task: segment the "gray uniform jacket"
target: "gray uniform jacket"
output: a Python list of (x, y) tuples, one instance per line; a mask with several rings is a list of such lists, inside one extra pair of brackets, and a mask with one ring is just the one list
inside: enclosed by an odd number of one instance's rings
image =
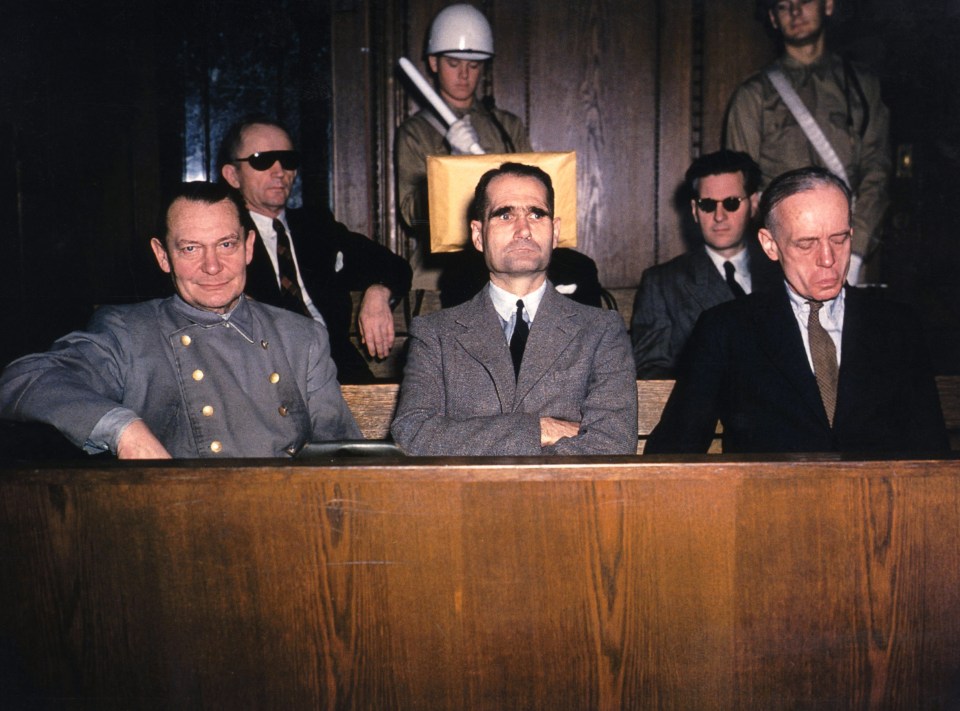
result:
[[(582, 305), (559, 294), (549, 282), (529, 335), (517, 381), (501, 323), (485, 288), (467, 303), (413, 320), (410, 333), (410, 349), (392, 433), (397, 443), (409, 454), (425, 455), (635, 454), (637, 442), (637, 412), (636, 385), (629, 341), (620, 314)], [(543, 415), (580, 423), (580, 434), (541, 448), (539, 420)]]
[(97, 310), (86, 331), (73, 332), (56, 341), (50, 352), (26, 356), (12, 363), (0, 378), (0, 416), (11, 419), (44, 422), (55, 426), (72, 442), (91, 452), (116, 449), (118, 432), (139, 415), (173, 457), (274, 457), (294, 454), (305, 442), (363, 437), (342, 397), (330, 356), (326, 329), (311, 319), (242, 298), (227, 321), (217, 314), (193, 308), (177, 296), (126, 306), (105, 307)]

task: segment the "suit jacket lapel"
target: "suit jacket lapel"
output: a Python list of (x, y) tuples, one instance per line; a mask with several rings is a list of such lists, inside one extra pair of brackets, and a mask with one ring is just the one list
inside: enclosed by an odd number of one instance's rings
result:
[(845, 411), (849, 408), (855, 408), (858, 402), (862, 402), (862, 394), (869, 392), (871, 369), (869, 365), (871, 354), (883, 352), (884, 344), (875, 342), (876, 335), (884, 332), (878, 325), (872, 326), (868, 321), (867, 304), (863, 301), (865, 295), (855, 289), (845, 288), (843, 326), (841, 338), (841, 361), (838, 379), (837, 405), (834, 420), (835, 426), (844, 416)]
[(776, 368), (780, 369), (785, 378), (799, 393), (802, 401), (815, 415), (825, 427), (829, 425), (816, 381), (808, 360), (797, 320), (789, 301), (785, 284), (780, 293), (766, 297), (758, 297), (758, 302), (762, 306), (752, 312), (755, 320), (754, 326), (760, 345)]
[(487, 371), (496, 389), (502, 412), (511, 412), (516, 388), (516, 382), (512, 361), (499, 318), (487, 293), (487, 288), (483, 288), (465, 307), (457, 322), (465, 330), (457, 336), (458, 341), (465, 351)]
[(551, 371), (552, 367), (562, 353), (580, 330), (578, 326), (570, 321), (571, 309), (567, 309), (567, 299), (557, 293), (554, 286), (548, 280), (547, 287), (533, 323), (525, 351), (512, 405), (514, 411), (534, 386), (538, 382)]
[(245, 292), (257, 300), (268, 304), (277, 305), (281, 299), (281, 294), (272, 262), (258, 230), (254, 227), (256, 235), (253, 259), (247, 267)]
[(689, 266), (691, 279), (685, 285), (686, 290), (703, 311), (721, 303), (731, 300), (733, 297), (727, 284), (720, 276), (706, 252), (704, 247), (701, 247), (691, 255)]

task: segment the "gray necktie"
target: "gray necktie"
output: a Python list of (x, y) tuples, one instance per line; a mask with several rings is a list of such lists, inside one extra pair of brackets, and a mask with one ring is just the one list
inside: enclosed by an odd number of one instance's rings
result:
[(808, 320), (808, 335), (815, 377), (831, 428), (833, 424), (837, 398), (838, 366), (835, 343), (820, 323), (819, 312), (824, 303), (816, 301), (808, 301), (810, 308), (810, 314)]

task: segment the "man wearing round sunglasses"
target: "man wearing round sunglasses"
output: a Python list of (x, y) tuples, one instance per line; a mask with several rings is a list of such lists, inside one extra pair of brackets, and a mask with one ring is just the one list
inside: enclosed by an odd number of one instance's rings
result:
[(755, 162), (745, 153), (721, 151), (702, 156), (693, 162), (686, 174), (686, 186), (691, 196), (690, 204), (693, 218), (703, 239), (703, 245), (660, 265), (645, 270), (635, 298), (631, 327), (631, 334), (638, 379), (674, 378), (678, 359), (700, 314), (706, 309), (749, 293), (779, 287), (781, 277), (779, 268), (762, 253), (751, 229), (757, 206), (760, 172)]
[(841, 179), (820, 167), (808, 167), (779, 175), (764, 192), (759, 204), (761, 247), (769, 258), (781, 263), (784, 279), (777, 292), (756, 294), (719, 305), (701, 315), (685, 351), (675, 385), (658, 424), (649, 437), (644, 453), (707, 453), (719, 420), (723, 427), (723, 453), (848, 452), (852, 454), (879, 452), (918, 455), (948, 451), (948, 442), (934, 377), (925, 351), (918, 314), (873, 290), (845, 289), (852, 247), (851, 193)]
[(222, 141), (218, 161), (223, 179), (241, 194), (257, 237), (252, 261), (248, 269), (246, 293), (260, 301), (309, 316), (327, 327), (331, 351), (341, 383), (371, 382), (375, 376), (349, 338), (352, 308), (351, 291), (363, 292), (357, 323), (361, 339), (371, 357), (387, 358), (395, 341), (392, 307), (410, 289), (411, 271), (406, 261), (377, 243), (337, 222), (328, 207), (288, 209), (287, 204), (301, 161), (286, 128), (270, 118), (259, 116), (242, 120), (231, 127)]

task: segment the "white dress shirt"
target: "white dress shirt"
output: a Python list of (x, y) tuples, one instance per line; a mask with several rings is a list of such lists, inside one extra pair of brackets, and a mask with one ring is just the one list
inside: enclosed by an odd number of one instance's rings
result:
[[(277, 234), (273, 226), (273, 218), (256, 212), (250, 211), (251, 216), (256, 226), (263, 244), (272, 263), (278, 286), (280, 286), (280, 279), (277, 252)], [(322, 316), (314, 304), (303, 282), (297, 258), (291, 231), (283, 213), (278, 218), (286, 230), (290, 244), (291, 253), (296, 270), (298, 283), (307, 309), (315, 320), (326, 325)]]
[[(841, 362), (841, 348), (844, 313), (844, 291), (842, 287), (837, 297), (824, 303), (819, 313), (819, 319), (822, 326), (829, 335), (835, 344), (838, 367)], [(799, 326), (808, 361), (812, 372), (814, 368), (808, 333), (808, 321), (810, 310), (808, 300), (800, 296), (787, 284), (787, 291), (791, 306)]]
[(489, 282), (489, 294), (494, 307), (499, 317), (508, 343), (509, 343), (515, 327), (517, 310), (517, 301), (522, 299), (524, 304), (524, 320), (528, 325), (533, 323), (537, 310), (545, 292), (547, 280), (536, 290), (522, 297), (513, 294)]
[(730, 261), (733, 265), (735, 269), (735, 280), (743, 289), (746, 294), (752, 293), (752, 281), (750, 273), (750, 266), (749, 251), (745, 248), (732, 257), (724, 257), (708, 245), (704, 245), (707, 254), (717, 269), (721, 277), (726, 281), (726, 274), (723, 266), (726, 261)]

